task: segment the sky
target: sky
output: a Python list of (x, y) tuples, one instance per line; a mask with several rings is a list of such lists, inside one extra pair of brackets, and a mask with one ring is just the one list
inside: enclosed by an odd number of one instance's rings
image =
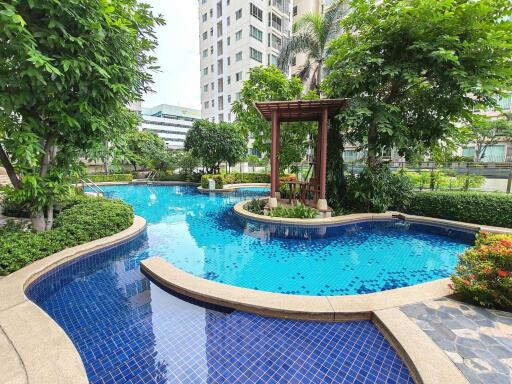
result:
[(200, 73), (198, 31), (198, 0), (143, 0), (154, 8), (154, 14), (161, 14), (166, 21), (166, 25), (158, 28), (157, 33), (159, 45), (155, 53), (160, 67), (160, 72), (154, 75), (155, 82), (152, 87), (154, 92), (145, 96), (143, 106), (150, 107), (160, 104), (168, 104), (200, 109)]

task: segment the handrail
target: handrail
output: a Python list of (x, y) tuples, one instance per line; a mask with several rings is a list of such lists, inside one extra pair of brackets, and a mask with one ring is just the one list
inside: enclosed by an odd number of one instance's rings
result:
[(95, 183), (89, 178), (84, 179), (83, 177), (81, 180), (80, 180), (82, 184), (82, 188), (85, 189), (86, 186), (93, 190), (93, 192), (101, 196), (105, 196), (105, 192)]
[(147, 177), (147, 182), (148, 184), (153, 183), (157, 175), (157, 172), (155, 171), (151, 171)]

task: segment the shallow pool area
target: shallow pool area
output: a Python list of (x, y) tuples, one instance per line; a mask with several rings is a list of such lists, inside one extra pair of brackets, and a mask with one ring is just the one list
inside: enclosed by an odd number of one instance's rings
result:
[(105, 190), (113, 197), (122, 199), (133, 205), (137, 214), (145, 217), (148, 222), (148, 256), (160, 256), (175, 266), (196, 276), (226, 284), (258, 290), (289, 294), (321, 296), (362, 294), (408, 286), (448, 277), (453, 272), (459, 254), (472, 243), (475, 234), (458, 230), (392, 220), (357, 223), (326, 228), (307, 228), (271, 225), (248, 221), (235, 215), (232, 210), (234, 203), (268, 193), (264, 188), (245, 188), (229, 194), (201, 194), (190, 186), (105, 186)]

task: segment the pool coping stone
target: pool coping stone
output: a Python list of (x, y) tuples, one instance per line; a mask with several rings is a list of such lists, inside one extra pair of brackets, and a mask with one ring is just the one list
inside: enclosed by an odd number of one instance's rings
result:
[(2, 355), (0, 362), (6, 361), (10, 366), (17, 367), (16, 375), (10, 379), (12, 383), (28, 383), (55, 384), (88, 383), (86, 371), (79, 354), (74, 345), (62, 328), (38, 306), (26, 297), (25, 291), (28, 286), (39, 277), (61, 265), (86, 255), (125, 241), (130, 240), (146, 229), (146, 222), (144, 218), (135, 215), (133, 225), (117, 234), (74, 247), (65, 249), (48, 257), (39, 260), (7, 276), (0, 280), (0, 339)]

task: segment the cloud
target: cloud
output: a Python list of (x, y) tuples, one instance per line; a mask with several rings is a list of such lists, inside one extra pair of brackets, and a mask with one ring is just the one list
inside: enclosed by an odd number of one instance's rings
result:
[(166, 25), (158, 28), (157, 35), (159, 42), (159, 46), (155, 53), (161, 72), (154, 75), (155, 83), (152, 88), (155, 92), (145, 96), (143, 105), (148, 107), (164, 103), (200, 109), (200, 64), (198, 34), (198, 0), (143, 0), (152, 6), (155, 14), (161, 14), (166, 21)]

